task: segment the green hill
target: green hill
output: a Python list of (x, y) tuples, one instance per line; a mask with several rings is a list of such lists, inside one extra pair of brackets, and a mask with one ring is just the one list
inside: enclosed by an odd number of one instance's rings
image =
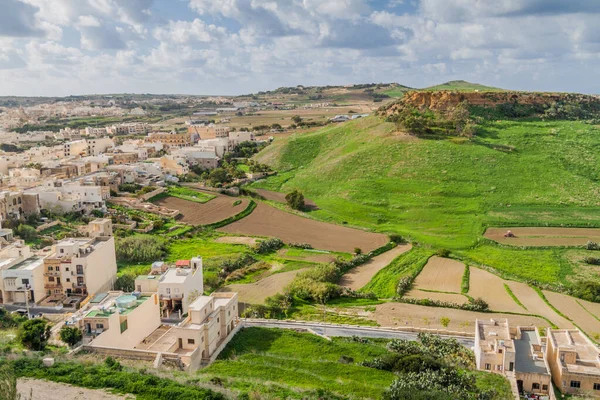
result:
[(441, 90), (464, 91), (505, 91), (505, 89), (482, 85), (477, 83), (473, 83), (462, 80), (455, 80), (432, 86), (421, 89), (422, 90), (427, 90), (436, 91)]
[(295, 134), (288, 138), (278, 140), (258, 155), (259, 161), (269, 163), (280, 171), (279, 175), (254, 185), (284, 192), (299, 188), (321, 208), (310, 213), (313, 218), (362, 227), (381, 232), (400, 234), (436, 249), (448, 248), (457, 256), (501, 269), (505, 276), (536, 280), (549, 283), (561, 282), (565, 283), (589, 276), (598, 277), (585, 268), (578, 268), (586, 252), (575, 249), (518, 249), (499, 246), (482, 238), (485, 227), (507, 225), (600, 226), (600, 136), (598, 128), (582, 122), (557, 121), (547, 122), (524, 122), (520, 121), (484, 122), (478, 137), (470, 141), (463, 138), (422, 139), (395, 132), (395, 126), (374, 116), (339, 125), (327, 127), (313, 133)]

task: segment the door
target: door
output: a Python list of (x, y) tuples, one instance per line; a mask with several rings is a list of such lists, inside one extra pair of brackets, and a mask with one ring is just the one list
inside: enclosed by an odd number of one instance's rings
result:
[(180, 350), (183, 346), (181, 345), (183, 344), (182, 339), (183, 338), (178, 338), (178, 342)]
[(523, 381), (521, 380), (517, 380), (517, 385), (519, 393), (523, 393)]
[(91, 332), (91, 325), (90, 323), (86, 323), (86, 331), (89, 335)]
[(510, 362), (509, 365), (509, 371), (513, 371), (514, 367), (514, 362)]

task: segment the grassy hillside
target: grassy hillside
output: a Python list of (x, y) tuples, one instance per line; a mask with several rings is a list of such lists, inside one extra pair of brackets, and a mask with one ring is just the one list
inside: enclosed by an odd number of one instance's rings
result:
[(462, 80), (455, 80), (432, 86), (421, 89), (424, 90), (430, 90), (435, 91), (442, 90), (465, 91), (476, 91), (474, 90), (483, 91), (504, 91), (504, 89), (482, 85), (477, 83), (473, 83)]
[(401, 234), (435, 248), (447, 248), (458, 254), (502, 269), (508, 275), (551, 282), (572, 280), (578, 259), (566, 258), (562, 249), (514, 251), (483, 240), (481, 236), (486, 226), (503, 225), (547, 225), (600, 226), (600, 131), (596, 127), (580, 122), (519, 122), (509, 121), (485, 123), (479, 136), (471, 142), (461, 138), (421, 139), (395, 132), (394, 125), (372, 117), (322, 129), (318, 131), (278, 140), (257, 156), (259, 161), (269, 163), (282, 172), (277, 176), (254, 185), (287, 193), (297, 187), (320, 206), (320, 210), (311, 212), (313, 218), (369, 228), (376, 231)]

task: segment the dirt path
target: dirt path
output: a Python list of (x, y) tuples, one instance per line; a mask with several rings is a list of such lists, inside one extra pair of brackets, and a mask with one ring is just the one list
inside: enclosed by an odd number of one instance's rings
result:
[[(219, 229), (224, 232), (243, 235), (277, 237), (287, 243), (308, 243), (317, 249), (352, 253), (355, 248), (360, 248), (366, 253), (386, 244), (389, 240), (386, 235), (369, 232), (314, 220), (286, 212), (270, 206), (264, 203), (259, 203), (255, 210), (247, 217)], [(206, 204), (214, 202), (215, 199)]]
[[(198, 203), (174, 197), (169, 197), (158, 200), (154, 204), (171, 209), (178, 210), (183, 216), (181, 220), (186, 223), (194, 225), (204, 225), (214, 223), (225, 219), (241, 212), (247, 207), (249, 200), (247, 199), (230, 197), (222, 195), (218, 195), (217, 197), (205, 203)], [(234, 205), (235, 201), (241, 201), (240, 204)]]
[(534, 289), (524, 283), (512, 281), (507, 282), (513, 293), (523, 304), (528, 309), (527, 313), (539, 315), (547, 318), (560, 328), (573, 328), (574, 326), (572, 323), (559, 315), (547, 305)]
[(458, 261), (447, 258), (434, 256), (430, 258), (420, 274), (415, 278), (414, 287), (418, 289), (436, 290), (440, 291), (461, 293), (461, 280), (465, 270), (465, 265)]
[(469, 295), (474, 298), (482, 298), (487, 302), (491, 310), (498, 311), (525, 313), (530, 313), (517, 304), (505, 289), (504, 284), (509, 282), (493, 274), (484, 270), (470, 266), (470, 272)]
[[(265, 199), (281, 203), (286, 204), (287, 202), (285, 198), (286, 194), (284, 193), (272, 191), (264, 189), (255, 189), (256, 193), (257, 193)], [(309, 199), (304, 198), (305, 205), (308, 209), (317, 210), (318, 206), (314, 202)]]
[(551, 304), (564, 314), (570, 318), (582, 329), (589, 335), (600, 334), (600, 322), (591, 315), (578, 303), (583, 301), (564, 294), (547, 291), (542, 291)]
[[(589, 240), (597, 242), (600, 241), (600, 229), (594, 228), (569, 228), (547, 227), (513, 227), (509, 228), (488, 228), (483, 236), (500, 243), (518, 246), (584, 246)], [(509, 229), (516, 237), (503, 237)]]
[(399, 245), (392, 249), (371, 259), (366, 263), (352, 269), (341, 278), (339, 282), (341, 286), (347, 287), (353, 290), (358, 290), (368, 284), (375, 274), (390, 264), (395, 258), (408, 251), (412, 248), (412, 245), (407, 244), (405, 245)]
[(496, 313), (495, 314), (474, 312), (447, 308), (429, 307), (400, 303), (389, 302), (377, 306), (373, 318), (383, 327), (406, 326), (414, 326), (428, 328), (444, 329), (440, 321), (440, 317), (446, 317), (450, 319), (447, 329), (455, 331), (470, 332), (474, 332), (474, 327), (475, 319), (507, 318), (512, 326), (520, 325), (526, 326), (549, 327), (548, 323), (543, 319), (535, 317)]
[(134, 395), (123, 396), (110, 394), (103, 390), (95, 390), (77, 387), (71, 385), (36, 379), (23, 378), (18, 380), (17, 384), (17, 388), (23, 399), (29, 399), (30, 392), (32, 395), (32, 400), (63, 400), (67, 399), (72, 400), (114, 400), (135, 399)]
[(462, 294), (456, 293), (448, 293), (434, 292), (424, 291), (417, 289), (413, 289), (407, 294), (402, 298), (428, 299), (434, 300), (454, 303), (459, 304), (464, 304), (468, 302), (468, 298)]
[(299, 269), (301, 270), (296, 270), (274, 274), (255, 283), (247, 284), (235, 284), (224, 286), (217, 291), (222, 292), (238, 292), (238, 296), (239, 302), (250, 304), (262, 304), (266, 298), (274, 295), (278, 293), (282, 293), (284, 288), (290, 283), (298, 273), (305, 269)]
[(218, 243), (239, 244), (250, 246), (252, 246), (256, 244), (259, 240), (259, 239), (251, 237), (239, 236), (223, 236), (213, 240)]

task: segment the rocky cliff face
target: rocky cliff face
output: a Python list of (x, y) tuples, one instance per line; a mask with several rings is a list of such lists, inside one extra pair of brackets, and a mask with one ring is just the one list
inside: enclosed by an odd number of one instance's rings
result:
[(468, 104), (486, 107), (492, 107), (500, 104), (509, 103), (515, 103), (533, 105), (548, 105), (558, 101), (575, 102), (593, 102), (600, 103), (600, 98), (593, 96), (578, 94), (555, 93), (511, 92), (469, 92), (447, 91), (412, 91), (406, 93), (401, 100), (385, 106), (380, 112), (383, 115), (390, 115), (406, 107), (416, 108), (420, 110), (430, 109), (430, 110), (443, 112), (451, 109), (461, 102), (466, 101)]

